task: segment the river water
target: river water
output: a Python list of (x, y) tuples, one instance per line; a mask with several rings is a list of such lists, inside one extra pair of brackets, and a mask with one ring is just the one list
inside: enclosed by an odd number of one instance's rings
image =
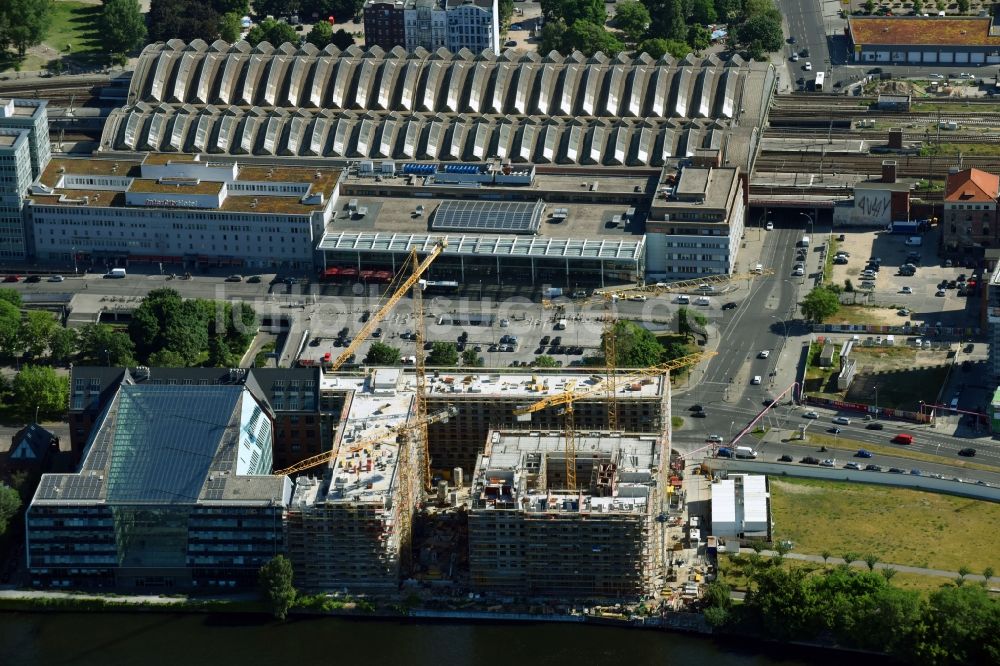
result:
[(0, 613), (0, 664), (22, 666), (94, 665), (99, 666), (316, 666), (356, 664), (367, 666), (447, 666), (454, 665), (555, 666), (662, 666), (669, 663), (696, 666), (798, 666), (843, 663), (844, 655), (805, 653), (756, 645), (723, 644), (706, 638), (653, 631), (586, 625), (554, 624), (488, 624), (421, 623), (333, 618), (296, 619), (280, 624), (267, 618), (244, 615), (149, 613)]

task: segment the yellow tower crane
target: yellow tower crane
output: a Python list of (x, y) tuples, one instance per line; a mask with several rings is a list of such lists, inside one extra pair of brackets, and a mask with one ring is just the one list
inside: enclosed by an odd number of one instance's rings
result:
[[(416, 248), (412, 249), (407, 263), (397, 274), (386, 293), (387, 294), (397, 285), (389, 297), (383, 296), (375, 311), (359, 331), (355, 338), (331, 364), (329, 370), (334, 371), (341, 367), (364, 342), (375, 328), (392, 309), (411, 287), (417, 285), (421, 277), (431, 264), (444, 250), (447, 246), (446, 240), (442, 238), (437, 240), (429, 253), (422, 262), (418, 262)], [(409, 277), (402, 279), (408, 266), (412, 266), (412, 272)], [(416, 357), (420, 358), (419, 350)], [(421, 344), (418, 340), (418, 350)]]
[[(762, 269), (754, 272), (713, 275), (693, 279), (670, 282), (661, 282), (649, 285), (634, 285), (600, 290), (585, 298), (573, 301), (579, 305), (585, 305), (589, 302), (602, 302), (608, 311), (603, 318), (604, 326), (602, 331), (606, 384), (608, 388), (607, 401), (608, 426), (611, 431), (618, 430), (617, 405), (617, 398), (611, 390), (612, 378), (617, 372), (617, 359), (616, 338), (614, 330), (619, 318), (611, 309), (620, 299), (629, 298), (645, 301), (648, 295), (656, 295), (700, 287), (717, 285), (740, 280), (774, 275), (773, 269)], [(543, 308), (550, 308), (557, 305), (547, 298), (543, 303)]]
[[(431, 423), (445, 421), (456, 414), (457, 410), (450, 406), (423, 418), (405, 422), (353, 443), (344, 453), (351, 454), (368, 448), (395, 435), (405, 435), (409, 431), (423, 427)], [(340, 453), (339, 446), (328, 451), (305, 459), (287, 468), (276, 471), (272, 474), (281, 476), (294, 474), (328, 463), (336, 458)], [(405, 458), (402, 453), (398, 456), (400, 465), (404, 464)]]
[(545, 397), (532, 404), (514, 409), (514, 416), (524, 416), (554, 406), (565, 405), (565, 470), (567, 489), (574, 492), (577, 488), (576, 477), (576, 460), (573, 403), (578, 400), (588, 398), (600, 393), (617, 393), (618, 387), (655, 376), (667, 376), (672, 371), (695, 364), (701, 361), (715, 356), (718, 352), (697, 352), (671, 361), (646, 368), (631, 371), (627, 374), (614, 376), (610, 381), (610, 388), (606, 385), (609, 381), (605, 380), (586, 387), (576, 388), (575, 383), (568, 383), (565, 391)]

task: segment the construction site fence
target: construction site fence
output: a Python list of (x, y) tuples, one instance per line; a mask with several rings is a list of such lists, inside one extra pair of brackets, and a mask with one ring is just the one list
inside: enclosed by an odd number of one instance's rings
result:
[(924, 325), (897, 326), (865, 324), (814, 324), (812, 328), (813, 333), (869, 334), (878, 335), (925, 336), (930, 335), (946, 336), (954, 338), (967, 339), (981, 336), (982, 330), (977, 327), (956, 327)]

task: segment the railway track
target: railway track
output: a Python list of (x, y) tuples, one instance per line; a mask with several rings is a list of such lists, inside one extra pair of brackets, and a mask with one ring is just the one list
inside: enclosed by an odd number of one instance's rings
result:
[[(914, 177), (918, 178), (947, 176), (951, 167), (959, 166), (959, 159), (954, 156), (923, 157), (910, 155), (874, 155), (856, 156), (834, 155), (826, 156), (821, 159), (814, 153), (779, 154), (769, 153), (762, 153), (756, 161), (755, 170), (794, 173), (817, 173), (821, 162), (823, 173), (855, 174), (874, 175), (881, 173), (881, 164), (884, 159), (895, 159), (897, 175), (901, 177)], [(1000, 156), (974, 156), (961, 158), (961, 168), (974, 167), (993, 172), (1000, 171)]]

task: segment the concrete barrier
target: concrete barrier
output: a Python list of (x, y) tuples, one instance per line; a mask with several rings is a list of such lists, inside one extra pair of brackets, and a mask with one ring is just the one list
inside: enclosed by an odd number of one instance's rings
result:
[(883, 472), (873, 472), (788, 463), (767, 462), (739, 459), (714, 458), (701, 463), (712, 470), (720, 470), (802, 478), (811, 478), (872, 484), (907, 488), (954, 495), (1000, 503), (1000, 488), (953, 481), (949, 479), (938, 479), (924, 475), (898, 474)]

